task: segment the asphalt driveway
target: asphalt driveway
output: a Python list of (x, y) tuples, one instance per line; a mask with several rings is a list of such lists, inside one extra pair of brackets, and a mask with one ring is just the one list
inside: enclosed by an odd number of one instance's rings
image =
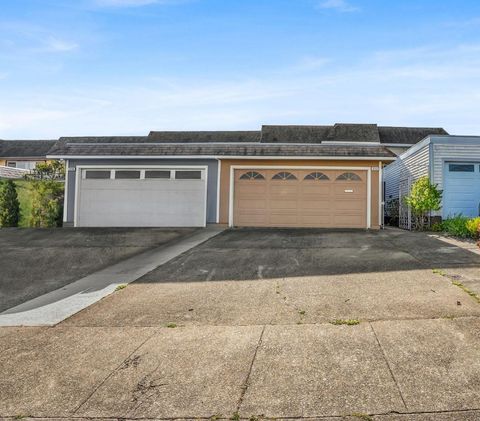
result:
[(173, 260), (53, 328), (0, 328), (0, 416), (123, 418), (292, 418), (412, 420), (473, 420), (480, 419), (480, 303), (464, 291), (476, 283), (480, 268), (480, 256), (425, 235), (392, 230), (381, 232), (302, 230), (237, 230), (225, 232)]
[(192, 229), (150, 229), (120, 228), (30, 229), (2, 228), (0, 232), (0, 312), (31, 299), (64, 286), (73, 281), (124, 259), (167, 243), (192, 232)]

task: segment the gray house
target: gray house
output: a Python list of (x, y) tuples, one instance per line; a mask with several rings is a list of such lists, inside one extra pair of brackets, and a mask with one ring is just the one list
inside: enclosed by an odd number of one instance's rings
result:
[(64, 225), (69, 226), (203, 226), (216, 223), (231, 226), (368, 228), (379, 229), (382, 223), (382, 171), (385, 164), (394, 161), (397, 155), (430, 134), (445, 133), (444, 129), (396, 127), (380, 127), (375, 124), (337, 124), (326, 126), (264, 126), (258, 131), (152, 132), (148, 136), (112, 137), (62, 137), (48, 153), (48, 158), (65, 160), (67, 169), (64, 214)]
[(385, 199), (387, 203), (392, 200), (399, 199), (400, 212), (400, 225), (404, 228), (410, 228), (410, 217), (402, 199), (409, 193), (412, 183), (422, 176), (426, 176), (443, 191), (442, 209), (434, 215), (444, 218), (459, 214), (471, 217), (480, 216), (480, 137), (466, 136), (433, 135), (426, 138), (400, 155), (397, 160), (384, 169)]

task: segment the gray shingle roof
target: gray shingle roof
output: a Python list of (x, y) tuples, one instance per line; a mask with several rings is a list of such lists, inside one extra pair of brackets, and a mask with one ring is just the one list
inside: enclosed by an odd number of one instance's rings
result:
[(151, 131), (148, 136), (149, 140), (165, 143), (215, 143), (232, 142), (236, 143), (251, 142), (256, 142), (260, 141), (261, 133), (260, 131)]
[(449, 133), (442, 128), (429, 128), (407, 127), (390, 127), (380, 126), (378, 129), (381, 143), (386, 144), (405, 144), (412, 145), (417, 143), (430, 135), (448, 135)]
[(0, 158), (45, 158), (49, 150), (53, 147), (57, 140), (0, 140)]
[(336, 124), (332, 126), (264, 125), (261, 131), (151, 131), (148, 136), (61, 137), (48, 154), (52, 156), (125, 156), (129, 155), (138, 156), (291, 156), (367, 156), (390, 157), (395, 156), (382, 145), (385, 144), (415, 144), (430, 134), (449, 134), (442, 128), (432, 128), (379, 127), (375, 124)]
[(261, 141), (267, 143), (303, 143), (340, 142), (372, 142), (386, 144), (415, 144), (429, 135), (449, 135), (443, 128), (388, 127), (378, 126), (375, 124), (340, 124), (338, 123), (332, 126), (302, 126), (298, 125), (290, 126), (273, 126), (267, 125), (262, 127), (262, 137)]
[(0, 166), (0, 179), (19, 179), (23, 178), (26, 174), (30, 173), (30, 171), (25, 169), (13, 168), (5, 166)]
[(152, 142), (139, 144), (104, 144), (68, 143), (64, 144), (58, 149), (53, 149), (50, 155), (73, 156), (193, 156), (308, 156), (314, 157), (328, 156), (351, 157), (392, 157), (396, 156), (383, 146), (359, 145), (324, 145), (320, 144), (288, 145), (264, 144), (259, 143), (239, 144), (200, 143), (170, 144)]

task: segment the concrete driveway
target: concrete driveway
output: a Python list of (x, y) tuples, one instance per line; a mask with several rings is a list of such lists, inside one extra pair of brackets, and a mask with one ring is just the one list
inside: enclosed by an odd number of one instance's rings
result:
[(53, 328), (0, 328), (0, 368), (0, 416), (119, 418), (293, 418), (411, 420), (475, 420), (480, 418), (480, 303), (467, 293), (480, 277), (480, 256), (425, 235), (392, 230), (382, 232), (302, 230), (238, 230), (225, 232), (182, 255)]
[(31, 299), (62, 287), (76, 280), (129, 257), (159, 246), (191, 233), (193, 229), (152, 229), (118, 228), (30, 229), (2, 228), (0, 232), (0, 312)]

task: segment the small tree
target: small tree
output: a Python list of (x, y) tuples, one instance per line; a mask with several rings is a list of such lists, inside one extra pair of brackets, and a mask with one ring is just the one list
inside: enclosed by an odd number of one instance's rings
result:
[(431, 213), (433, 211), (437, 211), (441, 209), (441, 204), (442, 194), (440, 190), (438, 190), (437, 185), (433, 185), (430, 181), (428, 177), (422, 177), (413, 183), (413, 184), (409, 195), (405, 197), (405, 203), (411, 208), (413, 219), (413, 227), (420, 230), (424, 229), (426, 222), (430, 227)]
[(37, 163), (37, 164), (30, 174), (26, 175), (26, 178), (32, 180), (63, 180), (65, 176), (65, 166), (63, 162), (59, 161), (49, 161), (51, 162)]
[(0, 226), (5, 227), (17, 227), (19, 222), (20, 216), (20, 204), (19, 202), (15, 184), (12, 180), (8, 180), (1, 184), (0, 191)]
[(64, 184), (58, 181), (42, 179), (44, 180), (36, 180), (32, 182), (32, 193), (33, 191), (32, 205), (30, 219), (30, 225), (34, 227), (54, 227), (61, 226), (62, 217), (64, 189)]

